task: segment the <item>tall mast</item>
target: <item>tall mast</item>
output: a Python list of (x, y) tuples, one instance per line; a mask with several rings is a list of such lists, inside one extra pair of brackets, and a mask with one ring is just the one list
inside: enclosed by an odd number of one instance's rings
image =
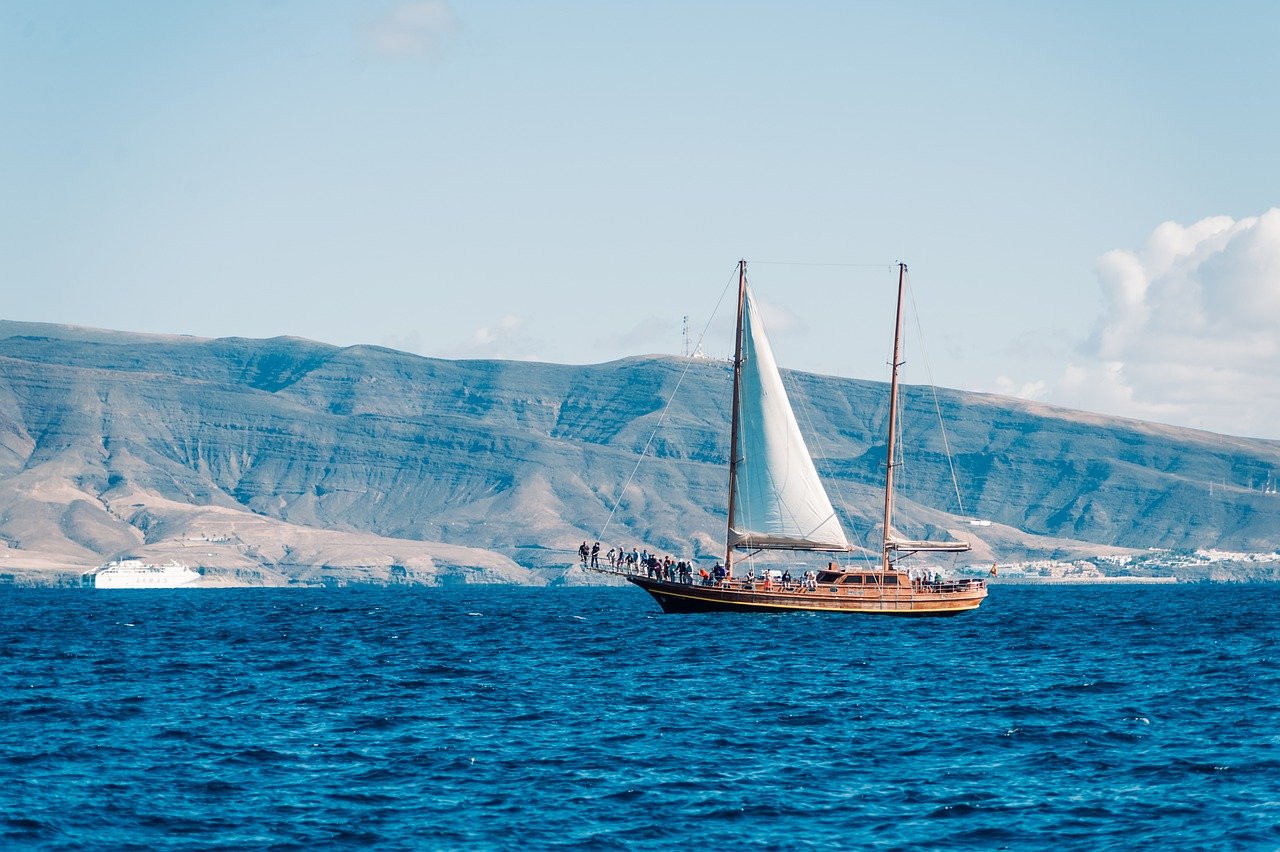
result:
[(742, 360), (742, 347), (746, 288), (745, 267), (745, 258), (739, 262), (739, 280), (737, 318), (733, 375), (733, 386), (729, 475), (728, 514), (725, 564), (726, 576), (732, 576), (732, 560), (733, 554), (732, 533), (735, 509), (736, 473), (737, 475), (740, 407), (739, 397)]
[(888, 572), (892, 516), (897, 418), (899, 368), (901, 364), (903, 300), (906, 264), (899, 263), (899, 276), (891, 377), (891, 392), (889, 409), (885, 495), (885, 505), (883, 531), (882, 570)]

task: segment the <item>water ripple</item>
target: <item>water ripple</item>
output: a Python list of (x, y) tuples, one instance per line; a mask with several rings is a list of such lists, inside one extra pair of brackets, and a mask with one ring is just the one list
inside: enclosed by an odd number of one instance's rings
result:
[(185, 594), (0, 589), (0, 778), (0, 845), (81, 848), (473, 848), (576, 847), (634, 850), (682, 846), (772, 848), (1275, 848), (1280, 845), (1280, 626), (1256, 606), (1274, 587), (1191, 586), (1132, 589), (996, 588), (981, 611), (945, 621), (900, 621), (840, 616), (662, 615), (634, 589), (232, 590)]

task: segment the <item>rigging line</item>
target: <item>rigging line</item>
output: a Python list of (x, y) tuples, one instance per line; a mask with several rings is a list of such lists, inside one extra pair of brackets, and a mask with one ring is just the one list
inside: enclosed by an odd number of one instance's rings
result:
[[(896, 432), (895, 439), (896, 457), (890, 461), (895, 469), (895, 490), (891, 496), (892, 502), (892, 511), (895, 519), (897, 515), (897, 501), (898, 493), (904, 486), (908, 485), (905, 460), (904, 437), (904, 425), (905, 417), (902, 412), (903, 401), (905, 394), (905, 390), (899, 377), (897, 404), (899, 413), (896, 423)], [(901, 349), (902, 360), (898, 366), (905, 365), (906, 361), (905, 341)], [(891, 530), (885, 529), (885, 539), (892, 539)]]
[(893, 268), (893, 264), (877, 263), (853, 263), (777, 261), (754, 260), (749, 262), (755, 265), (771, 265), (794, 266), (821, 267), (862, 268)]
[(938, 420), (944, 448), (960, 514), (965, 514), (963, 501), (958, 484), (958, 480), (952, 455), (950, 450), (948, 437), (941, 411), (936, 385), (932, 374), (929, 360), (924, 345), (924, 341), (919, 312), (914, 297), (914, 293), (907, 276), (908, 294), (911, 300), (913, 313), (917, 329), (917, 339), (921, 348), (921, 357), (926, 370)]
[[(816, 428), (807, 394), (800, 393), (798, 399), (800, 412), (810, 436), (814, 439), (815, 446), (829, 471), (834, 471), (823, 442), (822, 433)], [(800, 389), (794, 370), (779, 371), (785, 386), (789, 385), (789, 396), (796, 397), (795, 391)], [(844, 492), (843, 481), (832, 473), (830, 477), (839, 502), (847, 506), (849, 504)], [(863, 550), (862, 557), (871, 569), (870, 547), (866, 540), (869, 531), (858, 534)], [(794, 265), (836, 265), (894, 269), (893, 264), (789, 264)], [(783, 262), (753, 261), (755, 263), (773, 263), (781, 265)], [(892, 349), (887, 361), (892, 362)], [(851, 560), (851, 553), (846, 558), (846, 564)], [(899, 434), (902, 427), (899, 423)]]
[[(741, 466), (734, 473), (735, 502), (738, 518), (747, 519), (754, 517), (752, 509), (752, 497), (755, 489), (750, 469), (741, 463), (747, 456), (746, 443), (742, 435), (743, 429), (742, 416), (740, 411), (738, 426), (738, 457), (731, 460), (733, 464)], [(756, 565), (756, 558), (761, 552), (761, 548), (754, 548), (733, 562), (734, 569), (746, 562), (750, 571), (754, 573)], [(730, 515), (728, 519), (728, 529), (732, 530), (736, 519)], [(745, 523), (741, 524), (749, 534), (751, 525)], [(741, 357), (744, 363), (748, 360), (744, 352)], [(737, 549), (740, 545), (733, 545), (730, 549)]]
[[(822, 443), (822, 435), (815, 425), (807, 394), (801, 393), (799, 397), (799, 405), (800, 413), (810, 434), (814, 438), (815, 446), (824, 461), (824, 465), (831, 469), (826, 449)], [(789, 397), (796, 397), (795, 391), (801, 390), (792, 371), (788, 370), (778, 372), (785, 386), (790, 383)], [(839, 479), (832, 475), (831, 479), (835, 486), (836, 496), (842, 504), (848, 505)], [(840, 525), (843, 533), (843, 525), (836, 514), (837, 521)], [(785, 371), (789, 379), (782, 375)]]
[[(657, 433), (662, 427), (676, 394), (695, 359), (689, 356), (674, 388), (669, 395), (658, 420), (650, 434), (632, 470), (620, 490), (618, 498), (614, 502), (606, 521), (597, 535), (597, 540), (603, 540), (609, 526), (620, 504), (621, 498), (633, 480)], [(700, 346), (706, 335), (712, 321), (717, 314), (726, 294), (738, 273), (736, 263), (734, 270), (721, 293), (716, 305), (701, 332), (698, 341)]]
[[(731, 461), (740, 466), (735, 473), (735, 507), (739, 519), (749, 519), (754, 517), (752, 509), (752, 497), (755, 490), (750, 468), (740, 463), (747, 458), (746, 444), (742, 434), (743, 430), (742, 417), (740, 412), (738, 427), (738, 457)], [(740, 558), (733, 565), (738, 565), (746, 560), (754, 572), (755, 558), (761, 551), (756, 548)], [(733, 528), (736, 518), (728, 517), (728, 528)], [(741, 524), (749, 534), (751, 525), (745, 523)], [(744, 353), (742, 361), (748, 360)]]
[[(819, 520), (812, 528), (806, 529), (800, 525), (796, 513), (786, 506), (779, 507), (785, 511), (787, 519), (795, 529), (800, 530), (803, 538), (812, 539), (815, 533), (834, 517), (839, 524), (839, 518), (834, 510), (828, 515)], [(781, 493), (783, 489), (779, 487), (778, 482), (771, 471), (764, 472), (773, 486), (774, 494)], [(788, 458), (788, 470), (783, 478), (783, 482), (789, 481), (791, 472)]]
[[(731, 464), (735, 466), (734, 479), (734, 504), (739, 518), (754, 518), (752, 503), (754, 488), (750, 468), (740, 463), (747, 457), (747, 446), (745, 440), (740, 398), (733, 401), (739, 411), (736, 440), (738, 449), (737, 457), (731, 459)], [(739, 565), (744, 561), (748, 562), (749, 570), (754, 573), (756, 565), (756, 558), (761, 552), (760, 548), (755, 548), (732, 564)], [(728, 530), (732, 530), (736, 519), (730, 515), (727, 526), (726, 551), (737, 548), (728, 546)], [(745, 364), (748, 360), (745, 350), (734, 354)], [(745, 324), (748, 319), (748, 314), (738, 318), (739, 322)], [(754, 335), (749, 342), (754, 355)], [(743, 525), (750, 533), (750, 526), (744, 523)], [(726, 561), (726, 569), (732, 569)], [(735, 370), (740, 365), (735, 363)], [(748, 279), (746, 285), (751, 286)]]

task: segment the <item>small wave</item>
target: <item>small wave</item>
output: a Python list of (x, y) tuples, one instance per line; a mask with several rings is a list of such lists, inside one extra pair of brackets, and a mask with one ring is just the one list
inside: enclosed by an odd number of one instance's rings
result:
[(154, 739), (165, 741), (189, 741), (201, 739), (201, 738), (187, 729), (179, 728), (163, 728), (153, 735)]
[(948, 819), (965, 817), (979, 812), (979, 808), (967, 803), (961, 802), (962, 803), (949, 804), (942, 806), (927, 814), (927, 818), (932, 819)]
[(1097, 681), (1086, 681), (1077, 683), (1057, 684), (1049, 687), (1047, 691), (1052, 692), (1077, 693), (1112, 693), (1124, 690), (1128, 685), (1120, 682), (1101, 680)]
[(335, 790), (324, 793), (327, 799), (342, 801), (363, 805), (373, 805), (390, 804), (398, 801), (395, 797), (388, 794), (363, 792), (350, 790)]
[(19, 752), (13, 754), (5, 755), (3, 759), (4, 763), (20, 766), (31, 764), (35, 764), (44, 761), (53, 762), (58, 756), (50, 752)]
[(275, 764), (287, 762), (292, 760), (291, 756), (268, 748), (254, 747), (231, 753), (222, 758), (219, 762), (227, 764)]
[(196, 786), (198, 790), (205, 793), (217, 796), (229, 795), (241, 792), (246, 789), (243, 785), (219, 779), (211, 779)]
[(399, 719), (382, 716), (358, 716), (351, 719), (346, 723), (334, 726), (333, 730), (342, 733), (354, 733), (368, 731), (387, 731), (398, 727), (402, 724)]
[(7, 816), (3, 818), (3, 823), (6, 829), (3, 836), (7, 839), (18, 841), (35, 841), (52, 839), (59, 833), (55, 825), (27, 817), (11, 817)]

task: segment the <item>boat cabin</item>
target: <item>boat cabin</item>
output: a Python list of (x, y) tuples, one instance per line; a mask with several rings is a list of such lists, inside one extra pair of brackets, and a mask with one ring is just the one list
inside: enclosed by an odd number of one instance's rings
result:
[(817, 583), (823, 585), (899, 585), (899, 575), (895, 573), (865, 572), (853, 572), (824, 570), (818, 572)]

